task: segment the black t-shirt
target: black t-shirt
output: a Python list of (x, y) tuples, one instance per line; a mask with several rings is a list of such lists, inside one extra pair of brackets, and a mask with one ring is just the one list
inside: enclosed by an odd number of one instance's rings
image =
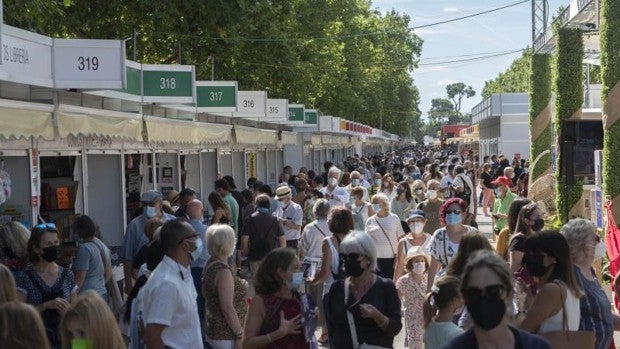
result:
[(509, 250), (512, 251), (525, 252), (525, 248), (526, 242), (527, 237), (525, 235), (521, 234), (516, 234), (511, 240), (509, 244)]
[(492, 180), (493, 180), (491, 175), (489, 173), (485, 172), (484, 171), (481, 175), (481, 177), (484, 187), (489, 189), (493, 188)]

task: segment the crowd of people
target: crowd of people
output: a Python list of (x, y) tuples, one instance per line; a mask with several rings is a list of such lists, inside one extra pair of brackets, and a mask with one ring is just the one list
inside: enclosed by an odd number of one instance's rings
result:
[[(620, 330), (620, 317), (614, 312), (592, 265), (605, 254), (605, 247), (594, 224), (584, 219), (572, 219), (558, 231), (545, 229), (544, 209), (527, 199), (528, 162), (494, 155), (478, 166), (473, 157), (420, 148), (367, 156), (352, 156), (337, 165), (326, 161), (322, 172), (285, 166), (275, 187), (251, 177), (240, 191), (231, 175), (216, 180), (205, 203), (191, 187), (165, 196), (152, 189), (141, 194), (142, 207), (128, 223), (120, 253), (125, 277), (120, 291), (112, 275), (112, 257), (103, 233), (89, 216), (79, 216), (70, 227), (78, 247), (69, 264), (62, 262), (58, 230), (53, 223), (36, 224), (30, 231), (16, 221), (0, 225), (0, 348), (25, 348), (154, 349), (165, 348), (315, 348), (319, 345), (335, 348), (556, 348), (567, 338), (556, 334), (571, 333), (571, 340), (585, 348), (608, 349), (613, 341), (613, 330)], [(492, 216), (492, 240), (478, 229), (478, 215)], [(404, 330), (405, 343), (395, 343), (395, 337)], [(118, 293), (126, 294), (119, 305)]]

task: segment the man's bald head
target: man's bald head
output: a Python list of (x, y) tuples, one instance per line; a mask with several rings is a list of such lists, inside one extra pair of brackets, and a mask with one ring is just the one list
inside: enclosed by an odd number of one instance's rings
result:
[(187, 207), (186, 212), (190, 219), (197, 219), (202, 220), (203, 216), (203, 204), (200, 200), (196, 199), (192, 199), (187, 205)]

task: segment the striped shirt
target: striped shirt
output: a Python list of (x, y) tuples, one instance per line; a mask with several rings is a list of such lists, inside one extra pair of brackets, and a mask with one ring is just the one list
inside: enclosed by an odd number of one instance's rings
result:
[[(580, 305), (581, 317), (579, 330), (594, 330), (596, 337), (595, 349), (608, 349), (612, 341), (613, 337), (612, 307), (610, 302), (601, 286), (596, 278), (593, 280), (589, 280), (583, 275), (578, 267), (574, 265), (575, 274), (577, 281), (585, 292), (584, 296), (580, 298)], [(594, 275), (594, 270), (591, 271)]]

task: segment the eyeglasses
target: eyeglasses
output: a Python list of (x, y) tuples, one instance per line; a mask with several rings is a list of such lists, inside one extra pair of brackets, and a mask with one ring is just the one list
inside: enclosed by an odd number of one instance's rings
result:
[(461, 210), (446, 210), (446, 212), (445, 210), (446, 214), (459, 214), (459, 215), (461, 214)]
[(351, 253), (347, 254), (341, 253), (340, 255), (343, 260), (358, 260), (361, 255), (362, 254), (356, 253)]
[(476, 287), (468, 287), (463, 290), (463, 294), (464, 298), (471, 300), (475, 299), (488, 298), (501, 298), (502, 295), (505, 289), (504, 285), (498, 284), (494, 284), (496, 285), (491, 285), (487, 286), (483, 289)]
[(49, 231), (57, 231), (57, 228), (55, 224), (53, 223), (42, 223), (35, 226), (35, 230), (40, 231), (38, 230)]

